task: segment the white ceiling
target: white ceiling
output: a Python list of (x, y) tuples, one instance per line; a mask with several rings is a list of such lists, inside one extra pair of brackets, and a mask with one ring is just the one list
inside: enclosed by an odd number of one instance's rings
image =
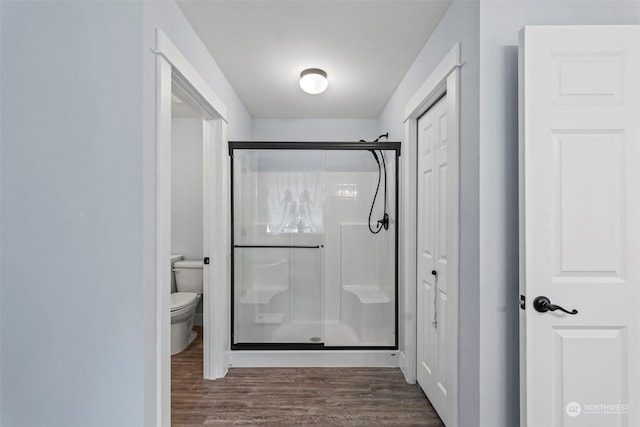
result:
[[(446, 10), (451, 0), (354, 0), (350, 1), (328, 0), (214, 0), (204, 1), (178, 0), (178, 4), (254, 118), (332, 118), (373, 119), (377, 118)], [(317, 95), (305, 94), (299, 87), (299, 73), (306, 68), (322, 68), (328, 73), (329, 87), (324, 93)]]

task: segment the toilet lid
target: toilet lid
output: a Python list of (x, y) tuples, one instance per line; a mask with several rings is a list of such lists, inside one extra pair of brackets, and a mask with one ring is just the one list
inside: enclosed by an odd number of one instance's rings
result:
[(203, 261), (201, 260), (179, 260), (174, 263), (175, 268), (191, 268), (202, 269), (203, 267)]
[(198, 296), (196, 293), (186, 292), (177, 292), (171, 294), (171, 311), (177, 310), (192, 304), (196, 300)]

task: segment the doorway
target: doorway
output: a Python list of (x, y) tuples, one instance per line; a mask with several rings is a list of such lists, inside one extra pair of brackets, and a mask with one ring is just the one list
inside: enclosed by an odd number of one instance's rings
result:
[(403, 205), (405, 209), (402, 251), (402, 301), (405, 318), (403, 326), (401, 353), (401, 368), (408, 382), (418, 381), (446, 426), (453, 427), (458, 425), (459, 335), (459, 203), (459, 117), (460, 45), (456, 44), (442, 60), (405, 107), (405, 141), (403, 145)]
[(204, 379), (213, 379), (223, 377), (229, 365), (226, 356), (228, 345), (226, 298), (227, 300), (228, 266), (229, 218), (228, 209), (229, 191), (226, 185), (228, 173), (228, 158), (226, 154), (226, 108), (204, 80), (166, 35), (161, 30), (157, 30), (156, 51), (156, 177), (156, 224), (155, 242), (156, 336), (155, 371), (156, 393), (154, 401), (156, 425), (170, 426), (171, 369), (170, 360), (171, 337), (169, 285), (171, 281), (171, 229), (172, 143), (171, 139), (173, 96), (196, 112), (202, 123), (202, 247), (203, 261), (208, 257), (209, 263), (203, 265), (203, 301)]
[[(203, 196), (205, 187), (203, 177), (203, 140), (204, 116), (179, 95), (179, 88), (172, 84), (171, 125), (171, 276), (172, 344), (171, 355), (177, 354), (195, 339), (196, 333), (192, 326), (203, 326), (203, 302), (201, 296), (196, 295), (203, 294), (202, 281), (187, 282), (189, 287), (181, 279), (190, 273), (180, 270), (180, 261), (187, 261), (196, 266), (204, 260), (203, 245)], [(203, 268), (192, 269), (197, 277)], [(185, 297), (179, 303), (177, 297)], [(186, 310), (181, 307), (193, 307)]]

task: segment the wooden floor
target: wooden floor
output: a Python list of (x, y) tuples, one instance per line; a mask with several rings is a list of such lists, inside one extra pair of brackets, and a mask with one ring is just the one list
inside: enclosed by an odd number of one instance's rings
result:
[(202, 379), (202, 350), (201, 329), (198, 329), (198, 339), (186, 350), (172, 358), (172, 427), (209, 425), (280, 426), (443, 426), (431, 405), (417, 385), (408, 385), (399, 369), (387, 368), (232, 368), (225, 378), (213, 381)]

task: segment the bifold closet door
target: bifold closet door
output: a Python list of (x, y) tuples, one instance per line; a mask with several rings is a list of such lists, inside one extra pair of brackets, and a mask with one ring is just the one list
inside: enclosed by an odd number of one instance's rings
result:
[(417, 291), (418, 296), (417, 311), (418, 315), (417, 332), (417, 381), (446, 425), (450, 416), (450, 400), (446, 397), (449, 385), (448, 371), (456, 361), (447, 356), (451, 340), (457, 338), (448, 336), (447, 329), (449, 312), (447, 302), (448, 294), (447, 269), (447, 123), (446, 96), (425, 113), (418, 121), (418, 230)]

